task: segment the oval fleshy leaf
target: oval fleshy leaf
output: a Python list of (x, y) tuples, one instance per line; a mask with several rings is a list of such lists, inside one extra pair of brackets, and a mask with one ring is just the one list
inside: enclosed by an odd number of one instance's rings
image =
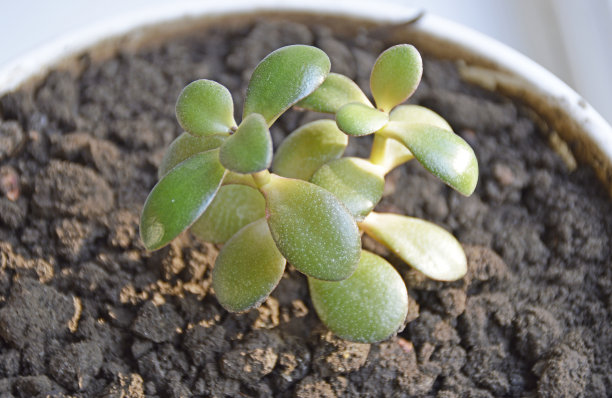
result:
[(467, 262), (465, 254), (459, 242), (446, 230), (432, 223), (420, 219), (394, 214), (372, 213), (359, 225), (367, 234), (388, 248), (408, 264), (430, 278), (441, 281), (452, 281), (462, 278), (467, 271)]
[(305, 45), (291, 45), (279, 49), (271, 53), (260, 62), (253, 73), (248, 86), (244, 106), (243, 119), (253, 113), (258, 113), (264, 116), (269, 127), (282, 113), (299, 101), (309, 95), (322, 84), (329, 72), (331, 64), (327, 55), (320, 49)]
[(395, 121), (409, 123), (426, 124), (435, 126), (452, 132), (452, 128), (444, 118), (435, 112), (422, 106), (409, 104), (410, 105), (401, 105), (394, 108), (389, 117), (389, 121)]
[(468, 196), (474, 191), (478, 178), (478, 165), (476, 157), (471, 147), (459, 136), (450, 131), (432, 125), (415, 123), (389, 122), (381, 134), (400, 141), (411, 151), (414, 156), (426, 169), (463, 195)]
[(270, 166), (273, 154), (272, 141), (271, 136), (266, 123), (262, 115), (254, 113), (246, 117), (242, 122), (235, 133), (226, 139), (221, 147), (219, 156), (221, 164), (229, 170), (239, 173), (248, 174), (266, 169)]
[(421, 56), (414, 46), (406, 44), (401, 44), (392, 47), (386, 50), (380, 55), (376, 61), (370, 76), (370, 86), (377, 108), (382, 110), (388, 113), (397, 105), (405, 101), (416, 89), (421, 79), (423, 70), (422, 61)]
[(193, 135), (199, 136), (217, 134), (227, 134), (236, 124), (233, 115), (233, 101), (230, 93), (224, 86), (211, 80), (201, 79), (188, 84), (180, 93), (176, 104), (176, 116), (179, 123), (184, 130)]
[(327, 190), (302, 180), (282, 178), (272, 174), (269, 183), (261, 187), (266, 200), (268, 222), (273, 237), (280, 251), (288, 261), (300, 271), (317, 279), (330, 280), (341, 280), (351, 276), (359, 261), (361, 246), (359, 231), (353, 218), (346, 208)]
[(343, 153), (348, 143), (347, 135), (340, 131), (333, 120), (319, 120), (305, 124), (286, 137), (276, 151), (272, 166), (275, 173), (284, 177), (309, 180), (314, 172), (321, 166), (331, 160), (339, 158)]
[(359, 103), (351, 103), (341, 107), (336, 114), (336, 121), (339, 128), (347, 134), (354, 136), (361, 136), (371, 134), (382, 128), (388, 121), (388, 117), (385, 113), (366, 105)]
[(366, 343), (375, 343), (386, 339), (397, 333), (403, 326), (408, 312), (408, 299), (406, 286), (398, 272), (383, 258), (365, 250), (361, 253), (361, 259), (355, 272), (347, 279), (337, 282), (324, 281), (308, 278), (310, 294), (315, 309), (322, 322), (333, 332), (340, 337), (347, 340)]
[(372, 105), (366, 96), (356, 83), (349, 78), (343, 75), (335, 73), (330, 73), (322, 84), (311, 94), (296, 104), (296, 106), (313, 111), (327, 113), (335, 114), (343, 105), (354, 102), (361, 103), (372, 108)]
[[(405, 145), (394, 139), (386, 137), (380, 134), (375, 135), (370, 161), (383, 167), (386, 173), (414, 157)], [(410, 123), (424, 123), (436, 126), (446, 130), (452, 131), (451, 127), (446, 120), (436, 113), (429, 109), (421, 106), (409, 104), (411, 105), (402, 105), (395, 107), (388, 117), (391, 122), (396, 121)]]
[(175, 167), (162, 178), (154, 187), (145, 202), (140, 221), (140, 236), (147, 250), (155, 250), (163, 247), (187, 228), (204, 212), (214, 197), (218, 190), (225, 171), (218, 160), (218, 151), (216, 149), (191, 156)]
[(190, 229), (193, 234), (204, 241), (214, 243), (224, 243), (243, 227), (248, 224), (265, 216), (265, 200), (259, 191), (246, 185), (223, 185), (219, 190), (212, 202), (206, 210), (191, 227)]
[(165, 153), (158, 171), (158, 178), (160, 178), (174, 167), (194, 154), (208, 151), (219, 147), (227, 137), (222, 135), (213, 135), (200, 137), (199, 138), (185, 132), (180, 135), (170, 144)]
[(357, 221), (363, 219), (376, 205), (380, 200), (382, 196), (384, 188), (384, 171), (381, 167), (377, 166), (366, 160), (352, 157), (347, 157), (335, 160), (324, 165), (316, 171), (311, 180), (311, 182), (324, 188), (336, 196), (348, 209)]
[(212, 285), (219, 303), (227, 310), (233, 312), (242, 312), (260, 304), (266, 299), (279, 282), (284, 272), (286, 261), (277, 248), (271, 236), (266, 220), (263, 218), (244, 227), (225, 244), (218, 256), (212, 272)]

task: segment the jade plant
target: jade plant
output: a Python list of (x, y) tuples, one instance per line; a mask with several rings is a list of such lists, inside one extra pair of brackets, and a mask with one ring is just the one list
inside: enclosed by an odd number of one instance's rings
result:
[[(286, 46), (271, 53), (254, 69), (247, 88), (241, 123), (235, 123), (232, 96), (225, 87), (211, 80), (197, 80), (187, 85), (177, 98), (176, 116), (184, 132), (169, 146), (159, 169), (159, 180), (147, 198), (140, 220), (140, 235), (146, 248), (153, 251), (166, 245), (186, 229), (202, 240), (222, 245), (212, 271), (212, 285), (218, 301), (226, 310), (239, 313), (262, 304), (279, 282), (288, 263), (307, 276), (312, 302), (322, 322), (339, 337), (358, 342), (376, 342), (390, 337), (404, 326), (408, 308), (407, 289), (398, 271), (382, 257), (361, 248), (361, 233), (371, 236), (412, 267), (437, 281), (459, 280), (466, 272), (466, 257), (458, 241), (447, 231), (427, 221), (396, 214), (373, 212), (382, 196), (386, 174), (413, 158), (462, 195), (471, 195), (477, 182), (478, 168), (473, 150), (437, 113), (417, 105), (401, 105), (415, 90), (422, 76), (422, 60), (416, 48), (402, 43), (385, 50), (376, 61), (369, 81), (374, 104), (350, 78), (330, 71), (330, 59), (321, 49), (303, 45)], [(292, 107), (335, 115), (335, 120), (325, 119), (307, 123), (290, 133), (274, 153), (269, 127), (286, 111)], [(373, 135), (370, 158), (342, 157), (349, 137)]]

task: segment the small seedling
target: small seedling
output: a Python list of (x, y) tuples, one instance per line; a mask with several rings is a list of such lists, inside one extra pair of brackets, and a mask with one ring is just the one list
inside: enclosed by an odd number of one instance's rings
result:
[[(365, 233), (384, 245), (411, 266), (434, 280), (449, 281), (461, 278), (466, 272), (466, 257), (458, 241), (447, 231), (426, 221), (395, 214), (378, 213), (373, 210), (382, 197), (385, 177), (392, 169), (414, 158), (444, 182), (464, 195), (471, 195), (477, 182), (478, 167), (474, 152), (465, 141), (455, 134), (444, 119), (432, 111), (416, 105), (400, 105), (415, 91), (422, 74), (422, 59), (414, 47), (405, 44), (391, 47), (380, 55), (373, 68), (370, 81), (375, 107), (355, 83), (345, 76), (330, 72), (330, 59), (321, 49), (302, 45), (284, 47), (269, 54), (254, 70), (247, 89), (241, 124), (235, 122), (232, 96), (224, 86), (209, 80), (198, 80), (187, 85), (180, 94), (176, 106), (177, 120), (185, 131), (169, 146), (159, 171), (159, 180), (147, 199), (141, 216), (140, 233), (146, 249), (155, 250), (166, 245), (186, 229), (205, 241), (223, 244), (212, 273), (212, 285), (220, 304), (229, 311), (240, 312), (255, 307), (265, 300), (280, 281), (287, 262), (306, 275), (314, 307), (322, 321), (341, 338), (361, 342), (381, 341), (395, 334), (404, 324), (408, 308), (407, 289), (400, 275), (384, 258), (361, 249), (361, 232)], [(313, 111), (335, 114), (335, 120), (324, 119), (303, 125), (287, 136), (274, 155), (269, 129), (276, 119), (292, 106)], [(342, 157), (349, 136), (371, 135), (373, 140), (370, 158)]]

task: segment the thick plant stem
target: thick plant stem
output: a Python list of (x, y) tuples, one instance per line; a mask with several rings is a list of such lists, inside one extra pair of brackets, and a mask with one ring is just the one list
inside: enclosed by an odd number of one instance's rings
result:
[(369, 159), (370, 162), (377, 165), (381, 165), (381, 166), (385, 164), (385, 144), (386, 138), (378, 134), (374, 134), (374, 138)]
[(412, 159), (414, 157), (406, 147), (399, 142), (389, 137), (384, 136), (379, 133), (375, 133), (372, 147), (369, 159), (370, 162), (383, 168), (385, 175), (396, 167)]
[(258, 188), (260, 188), (265, 185), (269, 182), (271, 177), (270, 172), (266, 169), (252, 174), (253, 179)]

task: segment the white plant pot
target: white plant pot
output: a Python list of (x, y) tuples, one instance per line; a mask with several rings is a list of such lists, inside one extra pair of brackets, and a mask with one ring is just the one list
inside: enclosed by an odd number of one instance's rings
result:
[[(423, 52), (449, 59), (461, 60), (464, 77), (477, 83), (518, 98), (531, 107), (563, 138), (577, 157), (593, 166), (612, 194), (612, 127), (574, 91), (551, 73), (513, 49), (468, 28), (436, 16), (426, 14), (416, 22), (396, 31), (397, 38), (407, 37)], [(233, 14), (247, 16), (256, 12), (294, 12), (315, 13), (331, 16), (344, 16), (377, 23), (383, 22), (398, 23), (413, 19), (418, 14), (416, 10), (396, 4), (337, 1), (284, 2), (260, 0), (254, 1), (239, 0), (220, 4), (187, 2), (149, 9), (98, 24), (56, 40), (8, 64), (0, 70), (0, 95), (26, 84), (35, 82), (52, 68), (67, 65), (87, 49), (95, 58), (104, 58), (118, 49), (135, 48), (168, 36), (184, 33), (209, 21)]]

